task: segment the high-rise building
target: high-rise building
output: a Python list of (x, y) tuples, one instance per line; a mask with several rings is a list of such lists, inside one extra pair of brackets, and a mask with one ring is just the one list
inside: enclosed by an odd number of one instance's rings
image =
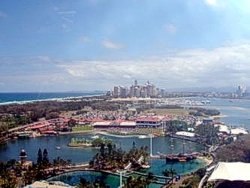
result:
[(123, 97), (121, 98), (130, 97), (144, 97), (142, 98), (149, 97), (160, 97), (164, 96), (164, 90), (161, 90), (154, 85), (152, 84), (148, 81), (147, 82), (145, 85), (138, 85), (138, 83), (136, 79), (133, 86), (132, 84), (129, 88), (129, 89), (125, 87), (121, 86), (115, 86), (113, 91), (112, 94), (113, 97)]
[(247, 92), (246, 88), (247, 90), (246, 86), (240, 85), (237, 87), (236, 93), (238, 97), (242, 97), (246, 95), (246, 90)]
[(134, 85), (137, 86), (138, 82), (137, 84), (137, 80), (135, 80)]
[(119, 88), (116, 86), (114, 86), (113, 95), (113, 97), (118, 97), (119, 95)]
[(120, 86), (119, 89), (120, 89), (119, 96), (120, 97), (124, 98), (127, 97), (127, 89), (124, 87)]

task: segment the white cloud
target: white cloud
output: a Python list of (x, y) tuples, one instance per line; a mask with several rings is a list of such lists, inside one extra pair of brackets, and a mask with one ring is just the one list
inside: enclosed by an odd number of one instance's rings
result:
[(62, 21), (63, 19), (66, 23), (70, 23), (73, 24), (75, 22), (73, 20), (67, 17), (63, 16), (62, 17)]
[(77, 14), (77, 11), (73, 10), (63, 10), (58, 7), (54, 7), (54, 10), (58, 15), (61, 19), (62, 20), (61, 27), (64, 31), (70, 31), (71, 27), (74, 23), (74, 19), (76, 14)]
[(87, 43), (91, 41), (89, 37), (85, 36), (82, 36), (79, 38), (80, 42), (85, 43)]
[(68, 74), (74, 77), (91, 80), (96, 80), (97, 86), (99, 81), (108, 82), (112, 87), (112, 82), (120, 82), (121, 84), (128, 83), (127, 79), (150, 80), (160, 84), (163, 87), (172, 87), (170, 88), (179, 87), (220, 87), (233, 86), (239, 83), (250, 83), (250, 43), (244, 43), (246, 44), (224, 46), (210, 50), (197, 49), (175, 52), (169, 57), (139, 60), (104, 61), (75, 61), (70, 64), (65, 63), (58, 65), (69, 73)]
[(57, 8), (57, 13), (63, 15), (75, 15), (77, 12), (74, 10), (73, 10), (59, 11)]
[(205, 3), (210, 6), (216, 6), (218, 4), (218, 0), (205, 0)]
[(175, 25), (171, 24), (169, 24), (165, 26), (167, 32), (172, 34), (176, 33), (177, 29)]
[(45, 56), (16, 58), (4, 57), (0, 57), (0, 79), (2, 83), (5, 83), (4, 87), (0, 87), (0, 90), (27, 90), (31, 89), (35, 90), (39, 89), (42, 84), (47, 91), (79, 90), (110, 89), (114, 84), (129, 85), (133, 79), (137, 79), (141, 82), (149, 80), (163, 88), (178, 88), (201, 87), (232, 87), (240, 83), (247, 85), (250, 83), (250, 42), (246, 41), (239, 44), (230, 44), (210, 50), (202, 49), (193, 49), (171, 52), (171, 55), (163, 57), (154, 57), (142, 59), (109, 61), (102, 60), (96, 61), (74, 61), (58, 60)]
[(103, 40), (102, 42), (102, 46), (108, 49), (113, 49), (117, 50), (122, 48), (123, 46), (117, 43), (115, 43), (109, 40)]

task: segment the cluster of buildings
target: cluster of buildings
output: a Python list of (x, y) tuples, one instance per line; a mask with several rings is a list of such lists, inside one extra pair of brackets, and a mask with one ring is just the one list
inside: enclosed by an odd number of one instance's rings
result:
[(247, 91), (247, 87), (244, 85), (238, 85), (236, 90), (234, 91), (236, 92), (217, 92), (213, 91), (209, 92), (205, 91), (201, 92), (202, 91), (187, 92), (189, 91), (181, 92), (182, 91), (176, 92), (167, 92), (163, 89), (160, 89), (153, 84), (148, 81), (143, 85), (139, 85), (137, 81), (138, 80), (135, 80), (133, 85), (129, 86), (130, 87), (122, 86), (114, 86), (113, 90), (107, 92), (107, 95), (116, 98), (123, 98), (132, 97), (143, 98), (147, 98), (176, 97), (209, 97), (230, 98), (240, 98), (249, 96)]
[[(143, 128), (154, 129), (158, 129), (166, 132), (168, 126), (171, 126), (171, 122), (175, 120), (182, 122), (185, 122), (189, 125), (196, 125), (196, 126), (201, 124), (205, 125), (209, 125), (219, 127), (219, 134), (221, 137), (229, 135), (248, 134), (246, 130), (242, 128), (232, 128), (218, 122), (214, 122), (213, 119), (207, 118), (203, 119), (203, 121), (198, 120), (195, 116), (184, 116), (162, 115), (142, 115), (140, 116), (132, 116), (128, 119), (124, 119), (122, 115), (121, 118), (108, 119), (104, 119), (99, 117), (79, 117), (69, 118), (63, 117), (47, 120), (37, 122), (30, 124), (17, 128), (12, 129), (11, 131), (17, 134), (18, 137), (34, 137), (42, 135), (56, 135), (60, 132), (67, 132), (71, 131), (70, 121), (74, 121), (74, 125), (82, 126), (83, 125), (90, 125), (93, 129), (105, 131), (110, 130), (130, 130)], [(191, 128), (188, 128), (188, 130), (177, 132), (175, 136), (188, 137), (195, 137), (194, 130), (195, 127)]]
[(25, 125), (26, 126), (23, 126), (15, 128), (9, 130), (9, 132), (16, 133), (19, 138), (24, 137), (35, 137), (41, 135), (57, 135), (59, 131), (62, 132), (70, 131), (71, 128), (69, 126), (70, 119), (69, 118), (65, 118), (59, 117), (61, 118), (58, 118), (47, 120), (40, 121)]
[(143, 128), (158, 128), (162, 126), (162, 121), (164, 120), (157, 117), (140, 117), (132, 121), (121, 120), (107, 121), (100, 121), (92, 123), (93, 128), (97, 129), (106, 130), (112, 128), (126, 129)]
[(140, 97), (144, 98), (151, 97), (163, 97), (165, 94), (164, 90), (162, 89), (157, 88), (156, 86), (148, 81), (147, 83), (143, 85), (139, 85), (137, 81), (138, 80), (135, 80), (133, 85), (129, 86), (131, 87), (118, 86), (114, 86), (113, 91), (108, 93), (108, 95), (110, 95), (115, 98), (119, 98), (134, 97)]
[(87, 125), (91, 124), (94, 129), (102, 130), (115, 129), (124, 129), (145, 128), (163, 128), (163, 126), (167, 126), (169, 121), (176, 120), (185, 121), (191, 124), (195, 123), (196, 119), (194, 117), (190, 116), (181, 116), (175, 117), (171, 115), (160, 116), (154, 115), (155, 116), (144, 115), (146, 116), (141, 116), (135, 117), (129, 120), (121, 119), (109, 120), (105, 120), (98, 118), (91, 119), (89, 118), (81, 118), (77, 120), (77, 124), (82, 125), (87, 124)]
[(243, 85), (239, 85), (237, 88), (236, 92), (236, 96), (239, 97), (243, 97), (247, 95), (247, 87)]

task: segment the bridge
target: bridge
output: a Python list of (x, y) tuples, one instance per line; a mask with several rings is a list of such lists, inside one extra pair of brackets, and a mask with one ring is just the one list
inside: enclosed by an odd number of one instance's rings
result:
[[(169, 184), (171, 181), (172, 183), (172, 177), (169, 177), (157, 175), (153, 175), (154, 179), (155, 177), (156, 179), (154, 182), (158, 184), (164, 184), (162, 185)], [(135, 175), (139, 175), (145, 177), (149, 176), (148, 175), (147, 173), (144, 173), (136, 171), (129, 171), (129, 173), (127, 173), (127, 176), (135, 174)], [(162, 180), (164, 181), (161, 181)]]

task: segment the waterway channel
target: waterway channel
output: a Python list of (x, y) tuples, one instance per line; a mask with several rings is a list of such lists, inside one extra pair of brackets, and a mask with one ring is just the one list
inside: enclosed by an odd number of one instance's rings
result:
[[(37, 152), (39, 148), (48, 150), (50, 160), (54, 159), (59, 156), (65, 160), (70, 159), (74, 164), (81, 163), (87, 163), (98, 151), (98, 149), (90, 148), (71, 148), (67, 146), (72, 138), (82, 138), (91, 139), (92, 134), (70, 134), (68, 135), (64, 135), (48, 137), (41, 137), (18, 140), (9, 141), (7, 144), (0, 147), (0, 161), (6, 161), (12, 159), (18, 160), (18, 156), (21, 149), (25, 149), (28, 155), (28, 159), (36, 162), (37, 156)], [(183, 141), (178, 139), (172, 139), (172, 140), (168, 137), (154, 137), (153, 140), (153, 154), (157, 154), (157, 152), (166, 153), (171, 153), (170, 143), (172, 142), (174, 146), (174, 152), (179, 153), (183, 152)], [(104, 136), (107, 138), (112, 139), (115, 144), (120, 147), (124, 150), (128, 150), (132, 148), (134, 141), (137, 147), (148, 146), (149, 148), (150, 142), (149, 138), (141, 139), (137, 137), (122, 138), (109, 136)], [(174, 165), (178, 173), (182, 174), (187, 173), (194, 170), (203, 165), (201, 161), (195, 160), (192, 164), (188, 162), (181, 164), (181, 163)], [(162, 170), (168, 167), (168, 164), (165, 164), (165, 160), (151, 160), (152, 166), (150, 169), (153, 173), (160, 174)], [(185, 141), (185, 152), (201, 151), (205, 148), (199, 144), (192, 142)], [(56, 149), (59, 145), (60, 149)]]

